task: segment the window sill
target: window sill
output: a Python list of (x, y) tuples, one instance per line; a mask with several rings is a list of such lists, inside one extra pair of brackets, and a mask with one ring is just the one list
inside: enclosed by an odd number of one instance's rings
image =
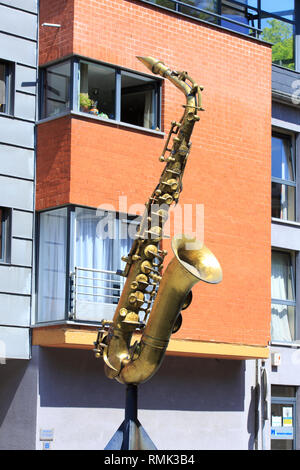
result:
[(278, 346), (282, 347), (293, 348), (295, 349), (300, 348), (300, 342), (295, 341), (293, 342), (275, 341), (276, 340), (272, 341), (271, 340), (270, 345), (271, 347), (275, 346), (279, 347)]
[(36, 124), (41, 124), (47, 122), (67, 116), (72, 116), (80, 118), (84, 118), (89, 120), (112, 125), (124, 128), (135, 130), (148, 134), (165, 137), (165, 133), (161, 131), (154, 130), (126, 123), (116, 120), (98, 117), (90, 114), (78, 111), (68, 111), (62, 113), (39, 120)]
[(2, 112), (0, 112), (0, 116), (14, 119), (15, 116), (13, 114)]
[(281, 224), (279, 225), (290, 226), (288, 225), (295, 227), (300, 228), (300, 222), (293, 221), (281, 219), (272, 217), (271, 219), (272, 223)]

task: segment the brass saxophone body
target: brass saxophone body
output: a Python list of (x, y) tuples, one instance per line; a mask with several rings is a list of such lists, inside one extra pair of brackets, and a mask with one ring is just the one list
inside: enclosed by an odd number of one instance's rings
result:
[[(105, 362), (105, 372), (107, 376), (125, 384), (138, 384), (147, 381), (158, 369), (164, 357), (171, 334), (179, 329), (181, 321), (180, 312), (190, 304), (192, 286), (200, 280), (211, 283), (219, 283), (222, 278), (222, 269), (214, 256), (201, 242), (184, 235), (176, 236), (171, 243), (175, 255), (162, 276), (163, 260), (166, 252), (160, 248), (163, 235), (163, 227), (167, 220), (170, 206), (177, 203), (182, 189), (182, 179), (191, 144), (190, 139), (195, 122), (199, 121), (198, 110), (202, 110), (201, 103), (201, 87), (185, 72), (174, 72), (161, 62), (150, 57), (138, 57), (152, 72), (170, 80), (186, 97), (183, 116), (179, 122), (173, 121), (160, 160), (166, 163), (157, 186), (148, 200), (130, 252), (125, 259), (126, 266), (122, 275), (127, 278), (112, 322), (103, 322), (95, 345), (96, 358), (102, 355)], [(172, 135), (175, 135), (171, 149), (169, 143)]]

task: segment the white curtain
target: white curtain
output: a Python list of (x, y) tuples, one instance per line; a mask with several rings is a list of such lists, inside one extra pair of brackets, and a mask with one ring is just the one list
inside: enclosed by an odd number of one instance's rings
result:
[[(290, 258), (288, 254), (272, 252), (272, 266), (271, 289), (271, 295), (272, 299), (283, 300), (281, 301), (289, 300), (293, 300), (291, 272)], [(291, 328), (289, 323), (288, 310), (287, 305), (272, 303), (271, 340), (288, 341), (292, 341)]]
[(40, 215), (40, 229), (39, 252), (39, 267), (38, 290), (38, 322), (44, 322), (65, 319), (66, 281), (66, 258), (67, 248), (66, 244), (67, 236), (67, 210), (65, 208), (42, 213)]
[[(115, 272), (123, 267), (121, 257), (128, 254), (132, 241), (126, 236), (127, 230), (122, 230), (122, 226), (127, 224), (116, 218), (113, 212), (110, 217), (105, 213), (97, 215), (95, 210), (82, 208), (76, 210), (76, 243), (75, 266), (78, 268), (86, 268), (94, 270), (102, 270)], [(96, 302), (115, 303), (113, 296), (117, 296), (120, 294), (119, 287), (119, 283), (123, 278), (115, 274), (102, 273), (90, 271), (79, 270), (78, 275), (88, 278), (79, 283), (83, 285), (79, 288), (79, 298), (87, 301)], [(102, 281), (99, 279), (107, 279)], [(109, 297), (101, 297), (104, 295)]]

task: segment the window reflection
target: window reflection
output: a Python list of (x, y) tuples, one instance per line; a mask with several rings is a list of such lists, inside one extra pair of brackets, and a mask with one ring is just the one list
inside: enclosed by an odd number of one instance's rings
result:
[(294, 155), (291, 138), (288, 136), (273, 135), (272, 140), (272, 217), (279, 218), (286, 220), (296, 220), (296, 210), (295, 206), (296, 196), (295, 168)]
[(45, 104), (44, 111), (45, 117), (52, 116), (63, 112), (70, 109), (70, 79), (71, 73), (70, 62), (65, 62), (51, 66), (46, 69), (44, 77), (45, 82), (44, 85)]

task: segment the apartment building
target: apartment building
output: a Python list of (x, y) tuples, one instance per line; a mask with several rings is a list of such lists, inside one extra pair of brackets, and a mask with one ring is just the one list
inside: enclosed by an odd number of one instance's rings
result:
[[(39, 114), (36, 124), (37, 137), (35, 263), (35, 293), (26, 331), (31, 331), (31, 346), (22, 362), (17, 355), (0, 369), (8, 413), (4, 413), (0, 439), (2, 448), (103, 449), (123, 420), (126, 387), (105, 377), (102, 360), (95, 359), (92, 350), (100, 320), (113, 316), (124, 282), (116, 272), (124, 267), (121, 258), (131, 247), (130, 228), (138, 223), (139, 207), (146, 202), (158, 182), (163, 166), (159, 159), (172, 121), (180, 118), (185, 97), (169, 82), (145, 69), (136, 56), (154, 56), (173, 68), (185, 70), (203, 86), (203, 112), (191, 138), (193, 144), (184, 175), (180, 204), (190, 210), (192, 231), (198, 221), (196, 208), (201, 207), (204, 223), (201, 228), (205, 243), (218, 259), (223, 269), (223, 283), (211, 285), (201, 282), (193, 288), (193, 301), (184, 314), (181, 328), (172, 336), (163, 365), (152, 379), (139, 387), (139, 419), (158, 449), (244, 449), (297, 448), (297, 392), (299, 372), (297, 304), (298, 230), (297, 196), (298, 83), (297, 27), (299, 2), (231, 1), (119, 0), (115, 2), (84, 0), (51, 1), (39, 0)], [(171, 227), (170, 237), (162, 241), (169, 253), (165, 263), (171, 259), (170, 239), (174, 234)], [(21, 431), (13, 440), (9, 438), (17, 427)], [(23, 326), (15, 316), (16, 327)], [(112, 226), (113, 236), (106, 236)], [(22, 434), (26, 422), (26, 437)]]
[(38, 12), (36, 0), (5, 0), (0, 3), (0, 150), (0, 313), (0, 319), (1, 417), (0, 445), (4, 448), (15, 440), (21, 439), (25, 447), (31, 443), (30, 437), (26, 435), (26, 423), (15, 417), (16, 408), (10, 406), (11, 397), (8, 393), (12, 382), (18, 381), (18, 373), (21, 378), (31, 355), (31, 317), (33, 310), (33, 301), (32, 296), (34, 289), (33, 260), (33, 242), (35, 195), (35, 134), (37, 83), (37, 66)]

